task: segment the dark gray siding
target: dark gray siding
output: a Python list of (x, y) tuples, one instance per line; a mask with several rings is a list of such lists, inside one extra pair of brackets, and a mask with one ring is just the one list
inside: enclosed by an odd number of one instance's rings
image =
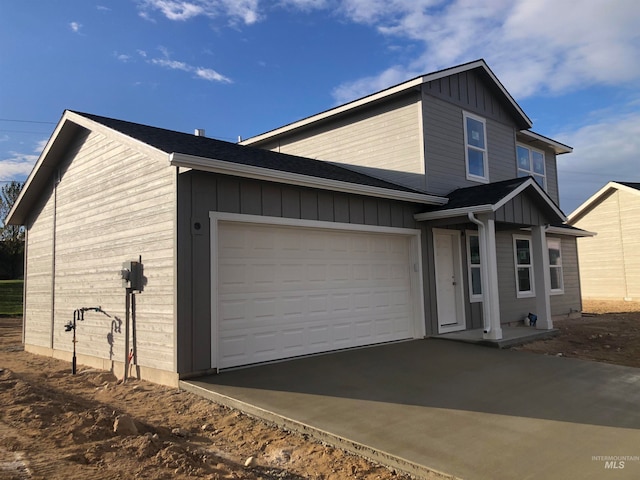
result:
[[(530, 312), (535, 313), (536, 298), (517, 298), (516, 287), (513, 245), (513, 234), (527, 234), (518, 230), (496, 232), (496, 237), (498, 256), (498, 271), (501, 323), (508, 323), (520, 321)], [(549, 234), (548, 238), (561, 238), (561, 248), (563, 268), (564, 294), (555, 294), (550, 296), (552, 316), (564, 315), (581, 310), (581, 304), (576, 239), (568, 236), (560, 237)]]
[(473, 186), (479, 183), (466, 180), (463, 110), (478, 115), (486, 120), (487, 150), (489, 161), (489, 181), (494, 182), (515, 178), (517, 174), (515, 142), (517, 128), (514, 120), (502, 105), (498, 98), (482, 79), (475, 72), (466, 72), (423, 84), (423, 106), (427, 191), (437, 194), (444, 195), (457, 188)]
[(517, 196), (495, 212), (494, 217), (495, 221), (524, 225), (542, 225), (549, 224), (550, 220), (539, 208), (531, 197), (525, 193)]
[(577, 239), (574, 237), (566, 236), (560, 237), (549, 235), (549, 238), (561, 238), (561, 252), (563, 268), (563, 274), (564, 294), (556, 295), (551, 295), (551, 312), (553, 316), (565, 315), (583, 310), (582, 309), (577, 249)]
[[(209, 211), (348, 223), (407, 228), (421, 228), (412, 216), (423, 209), (420, 205), (273, 183), (200, 172), (190, 171), (179, 175), (178, 182), (178, 266), (178, 372), (182, 375), (205, 371), (210, 368), (211, 310), (211, 292)], [(423, 271), (426, 278), (427, 267), (423, 264)], [(195, 223), (201, 224), (196, 230)]]

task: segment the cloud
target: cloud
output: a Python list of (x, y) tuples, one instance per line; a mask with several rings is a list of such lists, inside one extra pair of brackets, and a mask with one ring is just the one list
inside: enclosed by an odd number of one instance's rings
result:
[(200, 16), (215, 18), (221, 16), (225, 16), (229, 18), (230, 23), (234, 24), (240, 21), (247, 25), (250, 25), (259, 21), (261, 17), (258, 12), (258, 0), (142, 0), (138, 0), (138, 6), (142, 17), (148, 19), (152, 19), (152, 12), (158, 11), (166, 18), (173, 21), (185, 21)]
[(161, 67), (173, 70), (178, 70), (186, 72), (194, 73), (196, 78), (200, 78), (209, 81), (213, 81), (223, 83), (233, 83), (231, 79), (210, 68), (198, 67), (183, 62), (170, 59), (168, 51), (164, 48), (160, 48), (164, 57), (151, 59), (147, 62)]
[(114, 52), (114, 55), (116, 59), (122, 62), (126, 63), (130, 61), (131, 60), (131, 56), (126, 54), (121, 54), (117, 52)]
[(540, 93), (559, 94), (569, 90), (597, 85), (614, 85), (629, 84), (640, 81), (640, 30), (636, 27), (640, 22), (640, 3), (635, 0), (620, 0), (613, 4), (608, 0), (590, 0), (577, 8), (574, 2), (550, 0), (344, 0), (337, 11), (347, 20), (373, 27), (383, 36), (418, 42), (423, 52), (407, 64), (391, 67), (395, 74), (390, 77), (389, 69), (364, 79), (357, 79), (339, 86), (334, 93), (337, 102), (354, 99), (345, 95), (362, 96), (378, 89), (384, 79), (411, 78), (416, 72), (424, 73), (484, 57), (514, 97), (522, 98)]
[(0, 159), (0, 181), (20, 179), (28, 176), (38, 158), (38, 155), (27, 154), (15, 152), (9, 152), (9, 158)]
[(76, 33), (80, 33), (79, 32), (82, 26), (80, 23), (76, 22), (70, 22), (69, 27), (70, 25), (71, 30)]
[(574, 147), (573, 153), (558, 157), (558, 168), (561, 196), (561, 205), (566, 214), (571, 212), (609, 181), (633, 181), (640, 182), (640, 171), (638, 167), (638, 152), (640, 152), (640, 112), (614, 114), (597, 118), (591, 123), (567, 132), (560, 132), (554, 135), (558, 140)]

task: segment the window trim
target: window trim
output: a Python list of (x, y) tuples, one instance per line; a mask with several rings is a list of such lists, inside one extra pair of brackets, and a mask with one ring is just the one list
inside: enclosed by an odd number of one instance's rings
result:
[[(482, 269), (483, 269), (483, 260), (481, 251), (479, 252), (480, 256), (479, 255), (480, 262), (476, 264), (471, 264), (471, 247), (470, 242), (471, 237), (478, 237), (478, 246), (480, 242), (479, 233), (473, 230), (467, 230), (465, 234), (466, 238), (467, 260), (467, 273), (468, 277), (469, 299), (470, 303), (474, 303), (483, 301)], [(474, 294), (473, 291), (472, 269), (476, 268), (480, 270), (480, 294)]]
[[(466, 180), (484, 183), (489, 183), (488, 149), (487, 140), (487, 136), (486, 119), (465, 111), (463, 111), (464, 150), (465, 158)], [(483, 124), (484, 145), (484, 149), (468, 144), (467, 118), (470, 118)], [(469, 166), (469, 148), (483, 153), (483, 171), (484, 175), (480, 176), (470, 173)]]
[[(562, 240), (559, 238), (553, 238), (547, 237), (547, 250), (549, 251), (550, 244), (557, 244), (557, 249), (560, 253), (559, 260), (560, 261), (559, 265), (551, 265), (551, 260), (549, 257), (550, 281), (549, 287), (551, 295), (557, 295), (564, 294), (564, 273), (562, 259)], [(557, 289), (553, 289), (551, 286), (551, 269), (556, 269), (560, 271), (560, 280), (561, 288)]]
[[(516, 143), (516, 175), (520, 178), (520, 172), (526, 172), (528, 176), (542, 176), (543, 180), (543, 190), (547, 191), (547, 176), (546, 155), (544, 151), (523, 143)], [(518, 147), (520, 147), (529, 150), (529, 157), (531, 169), (530, 170), (522, 169), (519, 164), (518, 151)], [(532, 153), (534, 151), (541, 154), (543, 158), (543, 165), (544, 173), (541, 175), (533, 171), (533, 160)]]
[[(515, 280), (516, 298), (528, 298), (535, 297), (534, 261), (533, 255), (532, 240), (531, 236), (521, 235), (513, 235), (513, 254), (514, 266)], [(529, 264), (522, 264), (518, 263), (517, 250), (517, 240), (526, 240), (529, 245)], [(528, 268), (529, 272), (530, 290), (525, 291), (521, 291), (519, 287), (518, 268)]]

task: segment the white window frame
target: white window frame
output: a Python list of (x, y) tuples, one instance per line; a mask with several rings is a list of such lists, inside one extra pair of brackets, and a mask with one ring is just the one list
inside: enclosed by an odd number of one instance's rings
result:
[[(514, 262), (515, 282), (516, 294), (517, 298), (529, 298), (535, 296), (534, 261), (533, 256), (532, 241), (531, 236), (519, 235), (513, 235), (513, 248)], [(529, 245), (529, 264), (523, 264), (519, 263), (517, 253), (517, 240), (526, 240)], [(518, 271), (519, 268), (528, 268), (529, 270), (530, 289), (525, 291), (520, 290)]]
[[(563, 276), (562, 253), (562, 248), (561, 250), (562, 243), (560, 238), (547, 238), (547, 247), (549, 251), (551, 245), (557, 245), (557, 249), (559, 252), (559, 263), (555, 265), (551, 265), (551, 258), (549, 255), (550, 281), (550, 294), (555, 295), (564, 294), (564, 280)], [(551, 285), (551, 271), (554, 269), (559, 270), (560, 288), (553, 289)]]
[[(487, 135), (486, 120), (483, 118), (473, 114), (463, 111), (464, 148), (465, 154), (465, 158), (466, 176), (467, 180), (485, 183), (489, 183), (488, 151), (487, 140)], [(470, 118), (483, 124), (483, 140), (484, 148), (482, 148), (469, 144), (468, 140), (467, 119)], [(483, 156), (483, 176), (480, 176), (470, 173), (469, 166), (469, 149), (482, 152)]]
[[(471, 263), (471, 237), (477, 237), (479, 246), (479, 234), (475, 231), (467, 231), (466, 234), (467, 259), (469, 292), (469, 299), (471, 303), (480, 302), (483, 300), (483, 296), (482, 291), (483, 287), (482, 282), (482, 269), (484, 268), (482, 254), (480, 251), (479, 263)], [(473, 284), (472, 269), (478, 269), (480, 273), (480, 294), (473, 294)]]
[[(516, 150), (516, 163), (517, 173), (516, 171), (518, 177), (523, 176), (542, 176), (543, 180), (542, 188), (546, 191), (547, 189), (546, 166), (546, 159), (545, 152), (541, 150), (537, 149), (525, 144), (517, 143)], [(520, 167), (517, 147), (527, 149), (529, 153), (529, 159), (530, 169), (525, 169)], [(542, 155), (543, 161), (543, 169), (544, 171), (542, 175), (534, 171), (533, 166), (533, 152), (536, 152)], [(521, 175), (522, 172), (526, 175)]]

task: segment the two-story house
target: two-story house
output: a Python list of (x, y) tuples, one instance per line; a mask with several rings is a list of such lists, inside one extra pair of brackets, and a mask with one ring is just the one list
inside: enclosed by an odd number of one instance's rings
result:
[(556, 156), (572, 152), (571, 147), (531, 131), (532, 123), (483, 60), (473, 62), (422, 76), (360, 99), (245, 140), (242, 144), (354, 166), (367, 174), (447, 198), (446, 205), (427, 208), (415, 217), (426, 229), (426, 262), (425, 291), (430, 300), (426, 311), (427, 333), (434, 334), (483, 327), (485, 339), (501, 339), (501, 324), (518, 322), (534, 311), (538, 328), (552, 329), (552, 316), (573, 314), (581, 310), (575, 238), (588, 233), (562, 226), (566, 218), (560, 209)]
[(70, 359), (73, 343), (68, 322), (76, 318), (77, 362), (176, 386), (180, 378), (221, 369), (385, 342), (420, 338), (463, 330), (477, 330), (478, 338), (499, 339), (505, 323), (521, 322), (528, 313), (537, 314), (537, 328), (551, 329), (553, 315), (567, 315), (581, 309), (576, 254), (576, 229), (561, 226), (565, 218), (558, 206), (556, 156), (572, 149), (529, 130), (531, 122), (482, 60), (413, 80), (245, 141), (245, 146), (169, 130), (83, 113), (65, 111), (6, 221), (26, 227), (24, 342), (28, 351)]

